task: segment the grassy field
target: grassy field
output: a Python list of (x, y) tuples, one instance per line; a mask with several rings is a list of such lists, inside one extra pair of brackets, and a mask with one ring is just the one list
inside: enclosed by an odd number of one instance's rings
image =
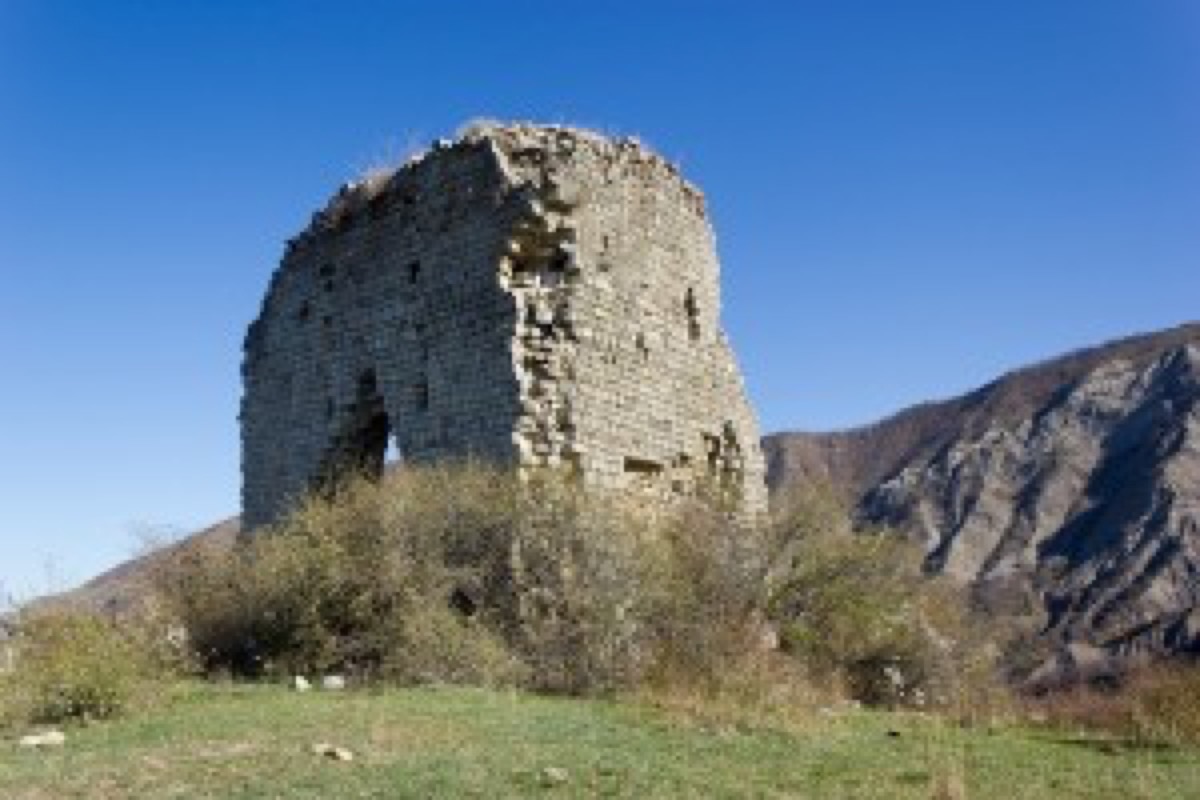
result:
[[(0, 751), (0, 798), (251, 797), (697, 797), (1074, 798), (1200, 797), (1200, 751), (1137, 747), (1106, 739), (1015, 728), (961, 729), (920, 716), (849, 711), (788, 729), (700, 721), (633, 703), (575, 700), (458, 689), (298, 694), (266, 686), (191, 686), (157, 710), (125, 720), (71, 729), (65, 749), (43, 752), (20, 750), (10, 739)], [(346, 764), (312, 754), (318, 741), (349, 748), (356, 757)], [(545, 768), (565, 769), (566, 781), (550, 780)]]

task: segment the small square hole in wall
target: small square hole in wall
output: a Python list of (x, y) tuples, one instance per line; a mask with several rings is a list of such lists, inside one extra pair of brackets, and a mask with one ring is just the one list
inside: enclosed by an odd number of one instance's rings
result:
[(655, 460), (634, 456), (626, 456), (623, 460), (623, 466), (625, 474), (631, 474), (645, 476), (657, 476), (663, 472), (663, 465)]
[(650, 349), (646, 337), (644, 333), (638, 333), (635, 339), (635, 345), (642, 362), (648, 362), (650, 354)]
[(687, 320), (689, 338), (694, 341), (698, 340), (701, 335), (701, 329), (699, 315), (699, 306), (696, 299), (694, 289), (688, 288), (685, 295), (683, 304)]
[(418, 261), (412, 261), (407, 266), (408, 283), (415, 284), (420, 280), (421, 274), (421, 263)]
[(478, 610), (478, 604), (469, 592), (462, 588), (456, 588), (450, 595), (449, 600), (449, 604), (452, 609), (464, 618), (473, 618), (476, 614)]

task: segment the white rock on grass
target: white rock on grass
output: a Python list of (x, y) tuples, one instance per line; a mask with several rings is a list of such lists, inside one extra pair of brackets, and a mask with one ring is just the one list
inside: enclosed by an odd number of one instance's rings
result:
[(303, 676), (294, 676), (291, 683), (292, 687), (295, 691), (302, 692), (307, 691), (311, 689), (311, 683)]
[(322, 680), (322, 689), (326, 690), (335, 691), (344, 690), (347, 684), (346, 679), (340, 675), (327, 675)]
[(58, 747), (64, 746), (66, 741), (65, 734), (60, 731), (52, 730), (43, 733), (26, 735), (19, 740), (19, 746), (27, 748), (35, 748)]
[(546, 786), (559, 785), (567, 783), (569, 779), (569, 774), (567, 770), (561, 767), (549, 766), (544, 768), (540, 771), (539, 776), (541, 783)]
[(340, 762), (349, 762), (353, 760), (354, 756), (352, 752), (345, 748), (326, 743), (319, 743), (312, 746), (312, 752), (316, 755), (322, 756)]

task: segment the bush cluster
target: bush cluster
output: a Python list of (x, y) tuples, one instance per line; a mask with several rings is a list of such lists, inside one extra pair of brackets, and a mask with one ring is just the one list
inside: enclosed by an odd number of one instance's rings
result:
[(371, 680), (515, 685), (568, 693), (606, 691), (634, 685), (671, 659), (705, 670), (745, 644), (733, 635), (760, 601), (764, 560), (743, 523), (702, 502), (667, 511), (635, 497), (584, 491), (557, 475), (522, 481), (509, 472), (471, 464), (404, 469), (377, 481), (344, 481), (334, 497), (312, 495), (284, 520), (243, 540), (237, 547), (188, 548), (162, 570), (156, 583), (184, 625), (203, 668), (248, 676), (343, 672)]
[(242, 540), (236, 547), (186, 548), (159, 574), (158, 585), (185, 627), (202, 668), (249, 676), (340, 672), (371, 680), (523, 686), (547, 692), (586, 693), (668, 684), (729, 690), (731, 676), (809, 676), (865, 702), (894, 705), (945, 703), (964, 671), (971, 640), (960, 597), (922, 575), (916, 551), (894, 536), (852, 534), (845, 510), (820, 492), (793, 499), (772, 522), (745, 519), (702, 497), (665, 506), (641, 496), (586, 490), (557, 474), (519, 480), (511, 473), (477, 464), (406, 468), (373, 481), (344, 480), (334, 495), (312, 495), (283, 520)]
[[(278, 524), (235, 542), (193, 543), (163, 552), (154, 580), (159, 599), (123, 621), (63, 610), (20, 614), (10, 641), (17, 669), (0, 677), (0, 722), (49, 723), (108, 718), (160, 697), (169, 679), (191, 669), (246, 678), (342, 673), (366, 681), (508, 686), (575, 694), (646, 689), (655, 701), (711, 711), (725, 704), (761, 708), (829, 702), (832, 696), (888, 707), (918, 707), (988, 715), (1008, 699), (997, 666), (1005, 646), (973, 616), (963, 590), (924, 573), (918, 547), (885, 531), (855, 531), (845, 508), (830, 493), (811, 488), (779, 502), (771, 520), (747, 520), (702, 497), (665, 506), (642, 496), (583, 490), (560, 475), (521, 480), (510, 472), (473, 464), (400, 469), (377, 481), (345, 480), (334, 494), (313, 494)], [(1030, 707), (1030, 718), (1144, 739), (1200, 743), (1200, 670), (1183, 668), (1137, 671), (1113, 689), (1079, 688), (1040, 699)], [(1007, 649), (1029, 650), (1029, 643), (1016, 639)]]
[(221, 544), (184, 549), (160, 569), (155, 583), (188, 632), (189, 640), (202, 669), (248, 676), (344, 672), (414, 681), (424, 678), (488, 684), (503, 679), (510, 661), (484, 616), (506, 569), (495, 548), (511, 527), (515, 512), (509, 477), (489, 470), (464, 468), (451, 473), (447, 469), (406, 470), (378, 484), (363, 480), (344, 481), (335, 498), (313, 494), (283, 521), (239, 542), (233, 549)]
[(149, 619), (119, 622), (93, 614), (68, 610), (50, 610), (23, 615), (17, 625), (13, 646), (15, 667), (12, 673), (0, 677), (0, 714), (7, 724), (27, 723), (46, 724), (107, 719), (153, 701), (163, 690), (167, 679), (179, 669), (180, 660), (166, 628)]

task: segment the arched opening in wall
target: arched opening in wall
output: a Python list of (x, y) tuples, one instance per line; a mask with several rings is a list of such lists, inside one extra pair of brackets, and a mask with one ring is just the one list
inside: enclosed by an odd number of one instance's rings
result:
[(360, 475), (374, 481), (384, 474), (390, 454), (399, 459), (392, 428), (374, 370), (368, 369), (361, 374), (357, 384), (354, 402), (342, 416), (339, 431), (332, 442), (320, 473), (319, 482), (327, 491), (335, 491), (349, 479)]

